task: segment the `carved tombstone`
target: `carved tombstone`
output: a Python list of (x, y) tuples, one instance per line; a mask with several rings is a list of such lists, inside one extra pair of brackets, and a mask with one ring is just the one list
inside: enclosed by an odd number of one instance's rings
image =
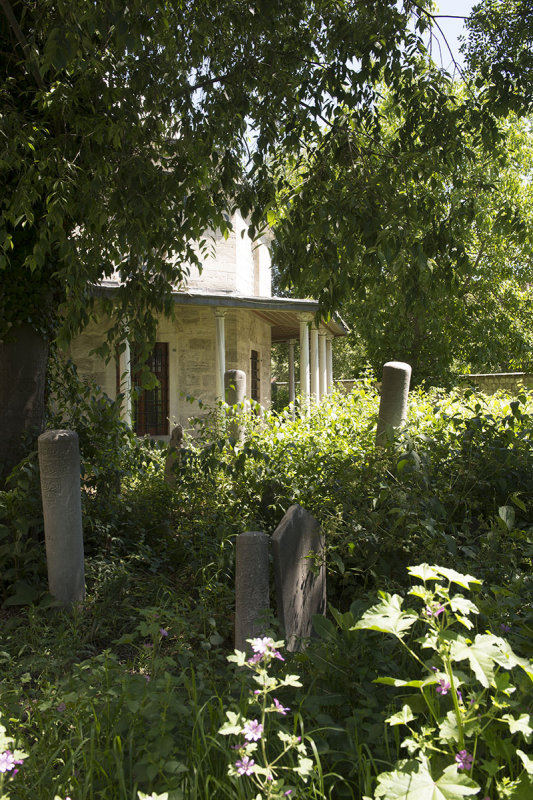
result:
[(176, 482), (176, 467), (179, 467), (181, 456), (181, 449), (183, 438), (183, 429), (181, 425), (177, 425), (172, 431), (168, 448), (168, 452), (165, 463), (164, 476), (165, 482), (173, 487)]
[(290, 651), (300, 649), (303, 639), (310, 637), (312, 632), (312, 619), (315, 614), (326, 614), (326, 573), (324, 559), (324, 544), (318, 522), (304, 509), (296, 504), (289, 508), (272, 537), (275, 582), (279, 618), (284, 629), (287, 646)]
[(240, 534), (236, 539), (235, 592), (235, 648), (244, 651), (250, 649), (246, 639), (254, 638), (264, 634), (269, 608), (269, 537), (263, 532), (248, 531)]
[(67, 430), (49, 430), (38, 437), (38, 456), (39, 460), (49, 589), (51, 595), (64, 606), (83, 601), (85, 594), (83, 533), (82, 528), (80, 478), (80, 462), (78, 438), (77, 433)]

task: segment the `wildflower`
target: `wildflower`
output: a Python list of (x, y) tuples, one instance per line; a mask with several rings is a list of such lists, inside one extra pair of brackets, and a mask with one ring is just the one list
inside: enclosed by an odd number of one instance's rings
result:
[(428, 605), (428, 606), (425, 607), (425, 612), (428, 617), (438, 617), (444, 610), (444, 605), (441, 605), (435, 609)]
[(151, 680), (151, 676), (148, 674), (144, 674), (144, 677), (147, 683), (149, 683)]
[(285, 715), (290, 709), (289, 707), (285, 707), (276, 699), (278, 698), (273, 698), (273, 702), (275, 707), (275, 710), (279, 712), (280, 714)]
[(465, 748), (456, 754), (455, 759), (458, 765), (458, 769), (466, 770), (467, 771), (471, 769), (473, 761), (473, 756), (468, 753)]
[(272, 648), (274, 644), (274, 640), (269, 637), (259, 637), (251, 640), (251, 647), (254, 652), (263, 656), (268, 654)]
[(503, 633), (509, 633), (511, 629), (511, 627), (505, 623), (501, 623), (500, 627)]
[(245, 739), (249, 741), (258, 741), (261, 737), (263, 730), (263, 725), (256, 720), (251, 721), (247, 721), (243, 727), (243, 731)]
[(442, 695), (446, 695), (451, 687), (450, 683), (445, 679), (443, 678), (444, 679), (440, 679), (439, 684), (436, 688), (437, 693), (441, 694)]
[(456, 692), (458, 700), (462, 703), (463, 701), (462, 693), (461, 690), (457, 689)]
[(258, 652), (248, 659), (248, 663), (252, 664), (256, 664), (260, 662), (262, 660), (263, 656), (262, 654)]
[(165, 629), (160, 627), (159, 632), (162, 637), (167, 637), (168, 635), (168, 631)]
[(7, 750), (0, 754), (0, 772), (4, 773), (8, 771), (13, 770), (15, 766), (15, 761), (13, 756), (10, 750)]
[(57, 707), (57, 711), (60, 713), (64, 712), (66, 709), (66, 705), (64, 702), (60, 702)]
[(253, 773), (253, 768), (255, 764), (254, 760), (245, 755), (235, 763), (235, 766), (239, 775), (249, 775)]
[(151, 642), (145, 642), (143, 646), (147, 649), (149, 649), (153, 647), (153, 643)]

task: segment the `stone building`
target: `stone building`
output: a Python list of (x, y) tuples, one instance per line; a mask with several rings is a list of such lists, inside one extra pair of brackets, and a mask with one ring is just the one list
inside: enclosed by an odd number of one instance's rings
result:
[[(138, 434), (165, 439), (175, 423), (186, 427), (188, 419), (199, 414), (201, 409), (213, 407), (223, 393), (225, 370), (240, 369), (246, 373), (246, 395), (267, 408), (270, 403), (271, 381), (271, 343), (287, 341), (289, 349), (290, 395), (295, 396), (294, 343), (300, 341), (300, 386), (305, 402), (325, 396), (333, 385), (331, 349), (333, 338), (347, 333), (342, 323), (333, 319), (316, 326), (318, 305), (315, 301), (273, 297), (271, 290), (271, 272), (269, 248), (266, 240), (252, 243), (246, 232), (246, 223), (238, 213), (233, 218), (233, 229), (228, 238), (215, 234), (209, 256), (204, 258), (202, 271), (193, 268), (186, 285), (173, 292), (175, 319), (161, 317), (158, 321), (156, 343), (147, 364), (160, 382), (153, 390), (130, 390), (136, 379), (129, 345), (119, 359), (106, 363), (92, 351), (102, 343), (107, 325), (104, 320), (92, 323), (71, 343), (70, 354), (81, 375), (93, 378), (111, 398), (121, 391), (126, 395), (124, 414)], [(117, 280), (103, 280), (100, 291), (112, 291), (119, 285)]]

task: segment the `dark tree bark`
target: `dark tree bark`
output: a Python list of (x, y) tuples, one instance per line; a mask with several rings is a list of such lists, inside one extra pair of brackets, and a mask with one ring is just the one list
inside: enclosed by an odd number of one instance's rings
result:
[(35, 439), (43, 430), (45, 419), (45, 395), (46, 375), (49, 345), (47, 340), (29, 325), (25, 324), (17, 329), (11, 341), (0, 344), (0, 406), (2, 413), (0, 420), (0, 487), (3, 487), (6, 478), (13, 468), (27, 453), (29, 440)]

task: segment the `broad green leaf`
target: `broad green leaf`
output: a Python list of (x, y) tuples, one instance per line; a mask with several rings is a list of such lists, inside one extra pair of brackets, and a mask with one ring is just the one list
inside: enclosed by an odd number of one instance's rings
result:
[(446, 578), (451, 582), (455, 583), (469, 590), (471, 584), (481, 585), (482, 581), (468, 574), (462, 574), (452, 569), (441, 567), (435, 567), (439, 574)]
[(406, 724), (411, 721), (415, 719), (415, 718), (409, 705), (405, 704), (400, 711), (385, 720), (387, 723), (392, 726), (403, 724)]
[(386, 800), (459, 800), (466, 796), (478, 794), (480, 788), (478, 784), (465, 775), (458, 772), (456, 765), (449, 766), (443, 773), (438, 780), (434, 780), (430, 773), (427, 761), (409, 761), (397, 770), (379, 775), (377, 779), (378, 783), (375, 793), (376, 798), (382, 797)]
[(380, 631), (385, 633), (389, 633), (400, 639), (403, 638), (405, 632), (417, 621), (418, 617), (413, 613), (404, 612), (401, 607), (403, 600), (399, 595), (391, 595), (387, 593), (383, 593), (383, 598), (381, 602), (370, 608), (362, 617), (351, 630), (367, 629)]
[(530, 725), (531, 717), (528, 713), (524, 713), (517, 719), (508, 713), (501, 718), (508, 723), (509, 728), (511, 735), (518, 732), (522, 733), (525, 738), (529, 738), (533, 732), (533, 729)]
[(409, 681), (390, 677), (381, 677), (372, 681), (376, 683), (400, 687), (406, 686), (415, 688), (419, 688), (439, 682), (434, 677), (424, 680), (413, 680)]
[(408, 569), (409, 574), (415, 577), (417, 577), (424, 581), (431, 580), (439, 580), (440, 576), (437, 570), (438, 568), (429, 565), (425, 563), (415, 566), (409, 566)]
[(523, 765), (529, 775), (533, 775), (533, 759), (521, 750), (517, 749), (517, 753), (522, 762)]
[(461, 595), (456, 595), (450, 599), (450, 606), (452, 611), (461, 615), (466, 616), (471, 613), (475, 614), (479, 614), (479, 609), (473, 602)]
[(501, 659), (501, 653), (494, 641), (496, 637), (484, 635), (477, 635), (473, 643), (469, 643), (463, 639), (459, 639), (451, 642), (451, 659), (454, 661), (461, 661), (467, 659), (478, 680), (486, 689), (494, 681), (494, 664), (499, 663), (498, 659)]

